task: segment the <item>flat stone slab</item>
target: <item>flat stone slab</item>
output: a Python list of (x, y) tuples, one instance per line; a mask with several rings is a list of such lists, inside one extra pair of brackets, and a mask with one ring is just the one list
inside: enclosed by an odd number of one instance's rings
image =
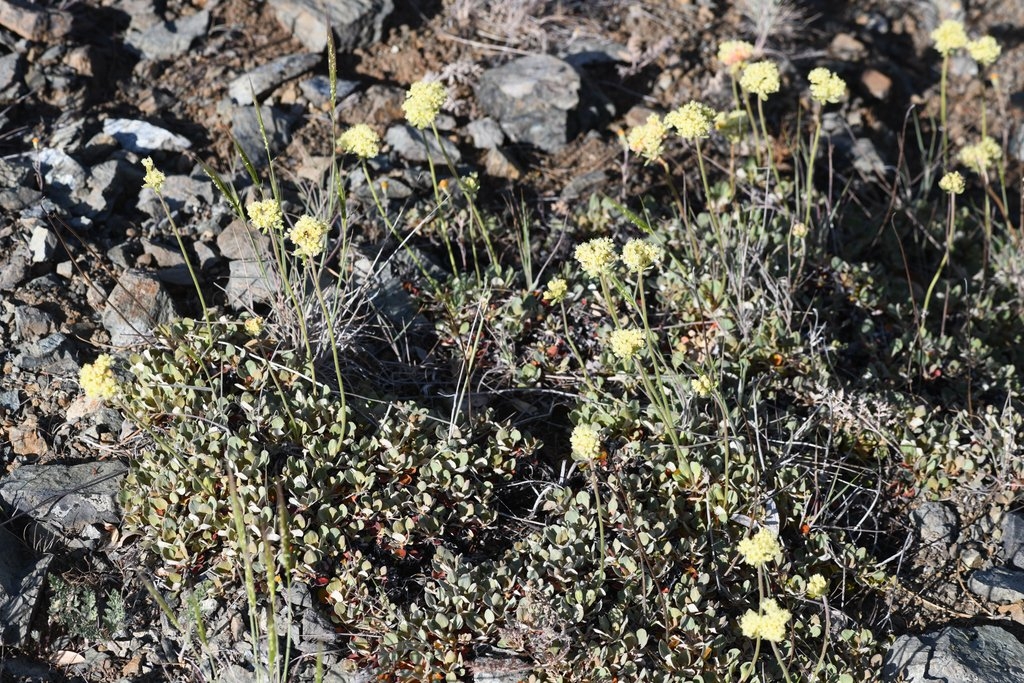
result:
[(883, 667), (882, 680), (893, 683), (1018, 683), (1024, 683), (1024, 645), (1011, 633), (1000, 626), (990, 625), (951, 627), (917, 636), (906, 635), (899, 637), (890, 649)]
[(971, 577), (969, 583), (970, 590), (980, 597), (991, 602), (1010, 603), (1024, 601), (1024, 571), (1010, 568), (997, 567), (992, 569), (976, 571)]
[(34, 520), (47, 523), (65, 533), (76, 534), (86, 526), (101, 523), (117, 524), (122, 516), (118, 500), (120, 485), (127, 468), (120, 462), (106, 461), (71, 465), (25, 465), (16, 469), (0, 482), (0, 500), (9, 508)]
[(229, 94), (236, 104), (251, 104), (254, 95), (259, 102), (281, 84), (310, 70), (320, 62), (322, 56), (318, 53), (303, 53), (284, 56), (255, 68), (234, 79), (229, 86)]
[(0, 644), (9, 645), (17, 645), (27, 637), (31, 624), (40, 589), (43, 585), (52, 556), (48, 555), (38, 557), (24, 541), (5, 528), (0, 527), (0, 609)]

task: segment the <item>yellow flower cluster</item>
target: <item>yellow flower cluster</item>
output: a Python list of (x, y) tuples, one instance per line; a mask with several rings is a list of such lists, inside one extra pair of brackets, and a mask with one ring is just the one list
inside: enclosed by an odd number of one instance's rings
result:
[(743, 635), (749, 638), (759, 638), (771, 642), (779, 642), (785, 639), (786, 633), (786, 625), (792, 617), (790, 612), (780, 607), (774, 599), (767, 599), (761, 602), (759, 613), (749, 609), (743, 616), (740, 624)]
[(779, 72), (776, 64), (770, 61), (761, 61), (747, 64), (741, 73), (740, 86), (745, 92), (757, 95), (762, 100), (766, 100), (770, 94), (778, 92), (781, 86)]
[(958, 21), (947, 19), (942, 22), (930, 35), (934, 43), (935, 49), (945, 57), (957, 49), (966, 47), (968, 43), (968, 39), (963, 24)]
[(328, 231), (328, 225), (324, 222), (304, 214), (295, 224), (289, 233), (289, 237), (296, 246), (296, 253), (303, 257), (315, 257), (322, 253), (324, 246), (324, 238)]
[(715, 111), (710, 107), (700, 102), (692, 101), (665, 116), (665, 125), (675, 129), (680, 136), (685, 139), (699, 139), (708, 137), (713, 126)]
[(828, 585), (826, 579), (820, 574), (814, 574), (808, 579), (806, 593), (808, 598), (813, 599), (817, 599), (825, 595), (828, 589)]
[(775, 534), (767, 528), (762, 528), (754, 535), (739, 542), (737, 548), (743, 560), (748, 564), (755, 567), (760, 567), (773, 559), (781, 553), (781, 547)]
[(630, 130), (627, 136), (627, 144), (630, 150), (650, 161), (654, 161), (661, 156), (663, 149), (663, 142), (667, 131), (666, 127), (657, 114), (651, 114), (645, 123)]
[(162, 191), (162, 188), (166, 180), (165, 174), (154, 167), (154, 163), (151, 157), (145, 157), (141, 162), (146, 171), (144, 178), (144, 187), (148, 187), (158, 194)]
[(695, 394), (701, 397), (708, 397), (718, 384), (715, 381), (706, 375), (701, 375), (691, 381), (691, 387)]
[(245, 331), (251, 336), (258, 336), (262, 331), (264, 327), (264, 318), (261, 316), (254, 316), (246, 319), (243, 325)]
[(807, 235), (809, 230), (807, 225), (802, 222), (797, 222), (792, 225), (791, 230), (793, 237), (800, 240), (804, 239)]
[(663, 251), (660, 247), (638, 239), (632, 239), (623, 247), (622, 254), (622, 261), (630, 271), (639, 273), (660, 261), (663, 255)]
[(746, 112), (740, 109), (736, 109), (729, 112), (721, 112), (716, 115), (715, 120), (715, 126), (716, 130), (732, 143), (736, 143), (742, 140), (748, 128), (748, 118)]
[(976, 40), (969, 42), (966, 47), (971, 57), (980, 64), (984, 66), (989, 66), (997, 60), (1001, 53), (1001, 48), (997, 41), (991, 36), (986, 35)]
[(587, 275), (596, 278), (610, 269), (616, 258), (614, 244), (610, 238), (597, 238), (584, 243), (578, 246), (575, 251), (575, 257)]
[(366, 124), (357, 124), (342, 133), (337, 142), (343, 151), (354, 154), (364, 159), (372, 158), (378, 155), (380, 147), (380, 138), (372, 128)]
[(839, 103), (846, 95), (846, 82), (836, 74), (826, 68), (819, 67), (814, 69), (809, 73), (808, 78), (812, 98), (822, 104)]
[(753, 56), (755, 48), (749, 42), (737, 40), (723, 41), (719, 46), (717, 54), (718, 61), (729, 68), (734, 72), (743, 64)]
[(280, 205), (275, 199), (268, 199), (250, 203), (246, 208), (250, 221), (256, 228), (265, 233), (276, 231), (283, 229), (283, 217)]
[(945, 174), (940, 180), (938, 184), (940, 189), (950, 194), (959, 195), (965, 191), (965, 181), (963, 177), (959, 172), (953, 171)]
[(639, 329), (621, 329), (613, 331), (610, 335), (609, 340), (611, 349), (614, 355), (622, 359), (630, 358), (636, 355), (646, 344), (645, 334), (643, 330)]
[(427, 82), (419, 81), (410, 87), (403, 105), (403, 110), (409, 123), (418, 129), (424, 129), (432, 125), (441, 109), (447, 98), (447, 93), (442, 83), (438, 82)]
[(543, 295), (543, 299), (553, 304), (563, 301), (567, 295), (568, 287), (566, 280), (562, 278), (555, 278), (550, 281)]
[(116, 378), (111, 367), (114, 359), (108, 354), (100, 354), (94, 363), (85, 365), (80, 369), (79, 382), (87, 397), (105, 400), (111, 399), (117, 394), (118, 386)]
[(998, 143), (991, 137), (985, 136), (976, 144), (967, 146), (961, 149), (958, 156), (960, 162), (980, 175), (985, 173), (989, 167), (1000, 161), (1002, 157), (1002, 151)]
[(590, 460), (600, 456), (601, 448), (601, 439), (599, 429), (591, 425), (577, 425), (573, 430), (570, 437), (570, 443), (573, 456), (580, 460)]

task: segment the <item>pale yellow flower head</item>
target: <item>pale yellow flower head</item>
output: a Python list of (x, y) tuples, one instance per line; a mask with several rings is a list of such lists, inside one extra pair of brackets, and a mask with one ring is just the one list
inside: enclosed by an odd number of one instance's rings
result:
[(380, 139), (376, 132), (369, 126), (365, 124), (357, 124), (340, 135), (337, 142), (343, 151), (354, 154), (360, 158), (367, 159), (377, 156), (380, 148)]
[(773, 559), (781, 553), (781, 547), (774, 532), (766, 528), (762, 528), (754, 535), (740, 541), (737, 548), (743, 560), (749, 565), (757, 567), (762, 566)]
[(945, 57), (955, 50), (966, 47), (968, 43), (968, 39), (963, 24), (957, 20), (946, 19), (930, 34), (936, 50)]
[(141, 162), (146, 171), (143, 186), (151, 189), (159, 195), (166, 180), (165, 174), (155, 168), (154, 163), (151, 157), (145, 157)]
[(549, 282), (543, 295), (543, 299), (553, 304), (558, 303), (564, 300), (568, 291), (568, 286), (565, 278), (554, 278)]
[(609, 337), (609, 343), (613, 354), (619, 358), (624, 359), (630, 358), (636, 355), (639, 351), (645, 347), (646, 343), (645, 332), (641, 329), (620, 329), (612, 332)]
[(997, 60), (1001, 53), (1001, 47), (997, 41), (991, 36), (986, 35), (976, 40), (969, 42), (966, 47), (971, 57), (980, 64), (984, 66), (989, 66)]
[(614, 244), (610, 238), (597, 238), (584, 243), (578, 246), (575, 251), (575, 257), (585, 273), (591, 277), (596, 278), (610, 270), (616, 259)]
[(283, 217), (280, 205), (275, 199), (267, 199), (250, 203), (246, 208), (250, 220), (254, 227), (265, 233), (276, 231), (283, 229)]
[(601, 439), (600, 430), (596, 427), (592, 425), (585, 425), (581, 424), (576, 426), (572, 431), (570, 438), (570, 443), (573, 456), (577, 459), (586, 461), (594, 459), (599, 457), (601, 453)]
[(746, 65), (741, 73), (740, 86), (745, 92), (757, 95), (762, 100), (767, 100), (768, 96), (778, 92), (781, 86), (778, 68), (774, 62), (768, 61), (760, 61)]
[(665, 116), (665, 125), (675, 129), (680, 136), (685, 139), (699, 139), (708, 137), (712, 129), (715, 115), (715, 111), (711, 107), (699, 102), (691, 101)]
[(630, 150), (650, 161), (657, 160), (661, 156), (663, 149), (663, 142), (668, 129), (657, 114), (651, 114), (645, 123), (631, 129), (627, 135), (627, 144)]
[(295, 224), (289, 233), (289, 237), (296, 247), (296, 253), (303, 257), (315, 257), (322, 253), (324, 246), (324, 239), (328, 231), (328, 224), (308, 215), (302, 215)]
[(846, 94), (846, 84), (843, 79), (826, 68), (819, 67), (812, 70), (808, 75), (808, 80), (810, 84), (810, 91), (812, 98), (822, 104), (833, 104), (842, 101)]
[(691, 381), (691, 387), (695, 394), (701, 397), (708, 397), (716, 387), (717, 383), (711, 378), (706, 375), (701, 375)]
[(721, 112), (716, 115), (715, 120), (715, 129), (726, 138), (729, 142), (736, 143), (741, 141), (749, 128), (748, 121), (748, 117), (745, 111), (740, 109), (736, 109), (728, 112)]
[(740, 625), (743, 635), (749, 638), (759, 638), (771, 642), (780, 642), (786, 638), (786, 626), (792, 616), (790, 612), (780, 607), (775, 599), (766, 599), (761, 602), (759, 613), (749, 609), (741, 619)]
[(85, 365), (81, 368), (79, 378), (80, 384), (87, 397), (102, 399), (106, 401), (116, 397), (118, 390), (118, 383), (112, 369), (113, 357), (107, 354), (99, 355), (94, 363)]
[(792, 225), (791, 229), (791, 233), (794, 238), (802, 240), (807, 236), (809, 230), (807, 225), (802, 222), (797, 222)]
[(814, 574), (808, 579), (806, 593), (808, 598), (813, 599), (819, 598), (826, 594), (828, 588), (828, 584), (825, 578), (820, 574)]
[(962, 175), (956, 171), (945, 173), (939, 182), (939, 188), (950, 194), (957, 195), (962, 194), (965, 190), (965, 181)]
[(264, 327), (264, 318), (261, 316), (254, 316), (246, 319), (243, 325), (245, 331), (252, 336), (258, 336), (262, 331)]
[(639, 273), (659, 262), (663, 256), (663, 250), (658, 246), (639, 239), (632, 239), (623, 247), (622, 254), (622, 261), (630, 271)]
[(980, 175), (985, 174), (990, 166), (997, 164), (1002, 159), (1002, 150), (998, 143), (991, 137), (985, 136), (977, 144), (966, 146), (961, 149), (958, 156), (960, 162)]
[(734, 72), (743, 64), (749, 60), (753, 55), (755, 50), (754, 46), (748, 42), (737, 40), (723, 41), (719, 46), (717, 54), (718, 61)]
[(447, 99), (447, 93), (442, 83), (436, 81), (432, 82), (419, 81), (410, 87), (403, 105), (403, 110), (409, 123), (416, 128), (424, 129), (432, 125)]

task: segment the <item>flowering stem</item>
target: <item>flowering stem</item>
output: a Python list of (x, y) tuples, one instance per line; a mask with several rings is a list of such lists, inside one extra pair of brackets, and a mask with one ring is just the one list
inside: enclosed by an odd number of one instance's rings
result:
[(941, 70), (940, 89), (940, 122), (942, 134), (941, 142), (942, 160), (944, 166), (948, 166), (948, 142), (947, 119), (947, 86), (948, 72), (950, 59), (947, 53), (943, 58), (943, 62)]
[(939, 278), (945, 267), (948, 261), (952, 247), (955, 207), (955, 193), (949, 193), (949, 200), (947, 216), (946, 237), (944, 254), (932, 279), (927, 289), (920, 314), (921, 317), (919, 325), (918, 336), (922, 340), (926, 330), (926, 323), (930, 301)]
[(440, 192), (441, 192), (437, 178), (435, 165), (429, 147), (426, 136), (422, 130), (420, 130), (420, 135), (427, 159), (436, 205), (438, 209), (438, 218), (441, 224), (441, 238), (445, 245), (448, 254), (453, 275), (458, 272), (453, 250), (448, 233), (449, 228), (443, 212), (441, 208), (443, 204)]

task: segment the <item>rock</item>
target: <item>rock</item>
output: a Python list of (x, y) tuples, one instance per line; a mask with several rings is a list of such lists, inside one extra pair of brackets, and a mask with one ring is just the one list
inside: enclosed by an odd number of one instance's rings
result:
[(394, 9), (393, 0), (270, 0), (270, 4), (279, 22), (311, 52), (321, 52), (327, 47), (327, 32), (330, 27), (334, 30), (336, 51), (348, 52), (358, 47), (366, 47), (381, 40), (383, 22)]
[(147, 238), (143, 238), (142, 241), (143, 252), (152, 256), (158, 266), (166, 268), (176, 267), (185, 265), (185, 260), (178, 245), (169, 246), (156, 243)]
[(502, 150), (498, 148), (492, 148), (485, 152), (483, 161), (485, 173), (491, 176), (511, 180), (516, 180), (521, 177), (522, 172), (518, 165)]
[(449, 159), (452, 164), (457, 164), (461, 159), (461, 154), (457, 146), (452, 142), (444, 137), (440, 137), (440, 144), (432, 131), (426, 130), (422, 131), (406, 124), (399, 124), (388, 129), (384, 140), (404, 159), (415, 162), (426, 162), (429, 158), (435, 165), (446, 166)]
[(48, 444), (39, 430), (37, 420), (34, 418), (22, 424), (9, 426), (7, 430), (7, 435), (13, 451), (17, 456), (42, 456), (48, 452)]
[(1019, 161), (1024, 161), (1024, 121), (1016, 127), (1016, 131), (1009, 141), (1008, 150), (1009, 156)]
[(82, 198), (86, 215), (94, 217), (107, 213), (114, 209), (116, 203), (123, 193), (129, 179), (136, 177), (128, 163), (120, 159), (111, 159), (95, 165), (91, 167), (86, 186), (87, 191)]
[(237, 310), (250, 309), (258, 303), (269, 301), (282, 291), (282, 285), (276, 271), (268, 269), (266, 260), (262, 264), (256, 260), (234, 260), (229, 263), (229, 278), (225, 291), (229, 305)]
[[(52, 555), (37, 557), (28, 544), (5, 528), (0, 526), (0, 566), (0, 644), (8, 646), (17, 645), (28, 636), (40, 591), (45, 581)], [(0, 674), (8, 673), (6, 661), (0, 664)]]
[(112, 346), (126, 346), (140, 342), (155, 326), (167, 323), (177, 318), (173, 304), (169, 296), (155, 276), (136, 270), (128, 270), (123, 273), (108, 298), (101, 322), (110, 334)]
[(236, 219), (229, 224), (217, 237), (216, 243), (221, 255), (226, 258), (234, 260), (247, 260), (272, 259), (271, 245), (269, 236), (249, 227), (247, 223)]
[[(255, 108), (251, 106), (236, 106), (233, 111), (232, 126), (232, 134), (252, 163), (258, 168), (266, 167), (268, 159)], [(277, 107), (262, 105), (260, 111), (271, 154), (276, 154), (286, 146), (290, 140), (290, 118)]]
[(193, 42), (205, 34), (209, 26), (210, 14), (209, 10), (202, 10), (189, 16), (180, 18), (175, 21), (156, 23), (144, 31), (130, 30), (126, 36), (125, 42), (142, 54), (144, 58), (152, 60), (168, 59), (181, 55), (191, 48)]
[(77, 536), (85, 527), (97, 524), (117, 524), (120, 520), (121, 512), (118, 500), (120, 485), (126, 471), (126, 466), (116, 460), (72, 465), (25, 465), (16, 469), (0, 482), (0, 500), (7, 506), (60, 532), (70, 538)]
[(1002, 541), (1004, 561), (1008, 564), (1024, 570), (1024, 511), (1015, 510), (1005, 513), (1002, 523)]
[[(327, 76), (317, 75), (299, 82), (299, 88), (303, 95), (312, 105), (319, 106), (330, 101), (330, 80)], [(340, 101), (354, 92), (361, 85), (358, 81), (342, 80), (337, 80), (335, 84), (336, 88), (336, 101)]]
[(23, 79), (25, 70), (25, 59), (20, 53), (12, 53), (0, 57), (0, 106), (5, 106), (14, 103), (24, 91)]
[(19, 346), (13, 361), (15, 366), (23, 370), (68, 378), (76, 376), (79, 370), (79, 366), (71, 344), (63, 334), (55, 333), (36, 341), (29, 341)]
[(498, 123), (493, 119), (488, 117), (470, 122), (465, 129), (472, 137), (474, 146), (478, 149), (493, 149), (498, 147), (503, 144), (505, 140), (505, 136)]
[(72, 24), (72, 16), (67, 12), (42, 8), (29, 3), (12, 2), (8, 0), (0, 0), (0, 26), (28, 40), (36, 42), (53, 42), (58, 43), (71, 32)]
[(22, 340), (36, 340), (54, 331), (54, 320), (50, 314), (32, 306), (24, 305), (17, 307), (14, 312), (15, 327)]
[(477, 98), (483, 110), (496, 119), (512, 141), (533, 145), (549, 153), (558, 151), (573, 134), (570, 115), (579, 103), (580, 77), (569, 64), (554, 57), (543, 55), (530, 55), (489, 70), (482, 75), (476, 90)]
[(887, 682), (922, 683), (930, 682), (967, 683), (1022, 683), (1021, 662), (1024, 662), (1024, 645), (1007, 629), (994, 625), (961, 626), (948, 626), (939, 631), (916, 636), (905, 635), (898, 638), (888, 652), (882, 671), (882, 679)]
[(976, 571), (970, 578), (969, 587), (975, 594), (990, 602), (1009, 603), (1024, 600), (1024, 571), (1000, 567), (985, 570)]
[(28, 248), (19, 246), (0, 261), (0, 292), (11, 291), (29, 275), (32, 253)]
[(864, 59), (867, 55), (867, 50), (864, 44), (856, 38), (847, 33), (838, 33), (833, 38), (828, 49), (828, 55), (835, 59), (851, 62), (858, 62)]
[(891, 93), (893, 83), (891, 78), (880, 71), (869, 68), (862, 73), (860, 81), (869, 94), (876, 99), (884, 101), (888, 99)]
[(143, 121), (130, 119), (107, 119), (103, 125), (103, 133), (112, 137), (125, 149), (135, 153), (144, 155), (159, 151), (181, 152), (188, 149), (193, 145), (187, 138), (174, 134), (167, 130)]
[(284, 56), (255, 68), (236, 78), (229, 84), (228, 93), (236, 104), (251, 105), (254, 96), (259, 101), (283, 83), (300, 75), (316, 66), (321, 60), (320, 53), (304, 53)]
[(954, 541), (957, 527), (957, 518), (955, 512), (948, 506), (939, 502), (927, 501), (912, 511), (912, 516), (918, 527), (918, 533), (922, 543), (947, 546)]
[(21, 404), (20, 396), (18, 390), (10, 390), (0, 391), (0, 415), (4, 410), (8, 413), (14, 413), (20, 408)]
[(33, 263), (41, 263), (49, 261), (53, 256), (56, 251), (58, 240), (56, 234), (46, 226), (42, 225), (36, 225), (32, 230), (29, 246)]
[(853, 157), (852, 162), (854, 167), (861, 175), (865, 181), (875, 181), (886, 176), (886, 166), (873, 142), (867, 138), (857, 138), (853, 143), (850, 151)]
[(19, 213), (31, 205), (39, 203), (43, 196), (41, 192), (24, 186), (12, 187), (0, 188), (0, 209), (7, 212), (11, 215)]

